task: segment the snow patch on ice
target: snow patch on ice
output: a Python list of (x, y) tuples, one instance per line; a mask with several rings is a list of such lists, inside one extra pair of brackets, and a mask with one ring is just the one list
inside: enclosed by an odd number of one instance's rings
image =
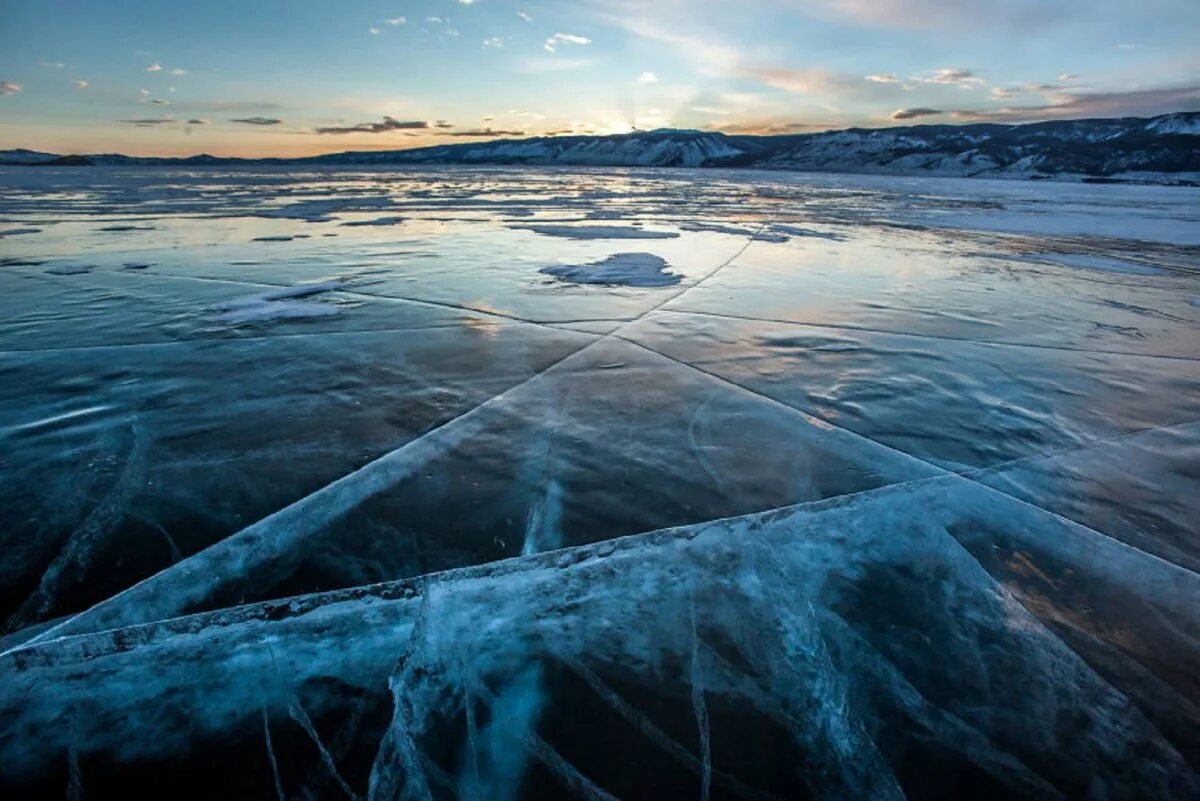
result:
[(667, 231), (647, 230), (630, 226), (586, 226), (564, 225), (527, 225), (513, 227), (519, 230), (525, 230), (544, 235), (575, 239), (659, 239), (676, 238), (680, 235), (676, 232)]
[(348, 221), (341, 223), (342, 226), (353, 227), (376, 226), (387, 226), (396, 225), (404, 221), (405, 218), (398, 216), (384, 216), (369, 220), (360, 220)]
[(542, 268), (540, 272), (565, 281), (582, 284), (622, 285), (640, 287), (653, 287), (675, 285), (681, 281), (681, 276), (667, 271), (667, 262), (660, 257), (649, 253), (618, 253), (596, 262), (577, 265), (555, 265)]
[(265, 217), (304, 220), (310, 222), (327, 222), (332, 219), (331, 215), (336, 212), (355, 211), (371, 211), (388, 208), (394, 205), (390, 197), (378, 196), (339, 198), (303, 201), (264, 211), (259, 215)]
[(344, 284), (338, 280), (319, 283), (288, 287), (238, 298), (217, 305), (213, 308), (221, 313), (221, 318), (224, 322), (235, 324), (273, 320), (333, 316), (341, 312), (337, 306), (317, 301), (307, 301), (301, 299), (343, 288)]

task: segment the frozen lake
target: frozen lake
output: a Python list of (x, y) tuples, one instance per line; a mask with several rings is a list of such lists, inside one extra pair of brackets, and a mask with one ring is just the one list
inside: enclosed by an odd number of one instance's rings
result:
[(1200, 798), (1200, 188), (677, 170), (468, 169), (339, 171), (0, 167), (0, 794), (262, 798)]

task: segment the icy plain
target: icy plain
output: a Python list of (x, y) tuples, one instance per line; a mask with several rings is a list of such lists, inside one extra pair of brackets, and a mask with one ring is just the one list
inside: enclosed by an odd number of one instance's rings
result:
[(0, 167), (0, 796), (228, 798), (1174, 799), (1200, 797), (1200, 190), (1189, 188), (652, 169), (233, 169)]

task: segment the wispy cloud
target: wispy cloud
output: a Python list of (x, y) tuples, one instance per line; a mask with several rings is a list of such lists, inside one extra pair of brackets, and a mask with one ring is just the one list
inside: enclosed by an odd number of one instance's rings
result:
[(72, 82), (77, 88), (82, 89), (89, 87), (89, 82), (87, 80), (77, 79)]
[(897, 76), (891, 73), (887, 73), (885, 74), (874, 74), (865, 76), (865, 80), (877, 83), (895, 84), (899, 82)]
[(166, 117), (152, 118), (130, 119), (119, 120), (120, 123), (142, 127), (152, 127), (170, 124), (175, 122), (174, 118)]
[(544, 43), (544, 49), (550, 52), (556, 52), (557, 47), (562, 44), (585, 45), (591, 44), (592, 40), (590, 38), (580, 35), (558, 32), (547, 38)]
[(946, 112), (938, 109), (923, 107), (915, 107), (917, 108), (900, 109), (893, 112), (889, 117), (893, 120), (906, 120), (924, 117), (941, 115)]
[(348, 134), (361, 133), (376, 134), (399, 130), (429, 129), (431, 125), (426, 121), (402, 121), (390, 116), (385, 116), (380, 122), (361, 123), (349, 126), (329, 126), (316, 128), (315, 132), (319, 134)]
[(527, 23), (533, 23), (533, 17), (527, 13), (523, 11), (517, 11), (515, 15)]
[(991, 121), (1016, 122), (1057, 119), (1072, 119), (1094, 117), (1153, 116), (1183, 109), (1200, 107), (1200, 83), (1126, 91), (1090, 92), (1066, 92), (1056, 95), (1048, 103), (1016, 106), (995, 110), (963, 110), (952, 112), (959, 121)]
[(500, 49), (505, 47), (505, 40), (500, 37), (491, 37), (482, 41), (482, 45), (486, 48)]
[(152, 104), (157, 105), (170, 105), (169, 101), (164, 99), (156, 98), (151, 101)]
[(164, 70), (161, 64), (157, 62), (148, 65), (145, 69), (145, 71), (150, 72), (158, 72)]
[(60, 61), (52, 62), (45, 61), (41, 61), (39, 65), (46, 68), (57, 69), (61, 69), (66, 67), (65, 63)]
[(405, 16), (396, 16), (398, 17), (388, 18), (383, 20), (383, 23), (390, 26), (398, 26), (406, 24), (407, 20)]
[(490, 128), (478, 129), (440, 133), (438, 136), (479, 138), (486, 137), (494, 138), (499, 137), (526, 136), (527, 132), (519, 130), (494, 130)]
[(644, 71), (636, 79), (638, 83), (646, 84), (659, 82), (659, 79), (655, 73), (650, 71)]
[(187, 120), (188, 125), (206, 125), (210, 123), (210, 121), (206, 119), (202, 118), (195, 118)]
[(282, 124), (283, 120), (276, 118), (272, 118), (257, 116), (252, 117), (230, 119), (230, 122), (258, 126), (272, 126)]
[(22, 91), (22, 85), (20, 84), (8, 81), (0, 81), (0, 96), (8, 96), (16, 94)]
[(382, 32), (380, 28), (376, 27), (369, 27), (368, 30), (370, 34), (374, 35), (378, 35)]

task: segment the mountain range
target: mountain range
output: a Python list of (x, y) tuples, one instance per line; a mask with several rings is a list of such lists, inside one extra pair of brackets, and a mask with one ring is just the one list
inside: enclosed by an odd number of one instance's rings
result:
[(140, 157), (115, 154), (63, 155), (26, 150), (0, 151), (0, 165), (175, 165), (179, 166), (264, 165), (360, 166), (369, 165), (512, 165), (702, 167), (968, 177), (1025, 178), (1200, 184), (1200, 112), (1180, 112), (1151, 118), (1088, 119), (1016, 124), (984, 123), (957, 125), (924, 125), (767, 136), (735, 135), (706, 131), (666, 129), (611, 135), (581, 135), (509, 139), (388, 151), (350, 151), (295, 159), (242, 159), (201, 155), (183, 158)]

